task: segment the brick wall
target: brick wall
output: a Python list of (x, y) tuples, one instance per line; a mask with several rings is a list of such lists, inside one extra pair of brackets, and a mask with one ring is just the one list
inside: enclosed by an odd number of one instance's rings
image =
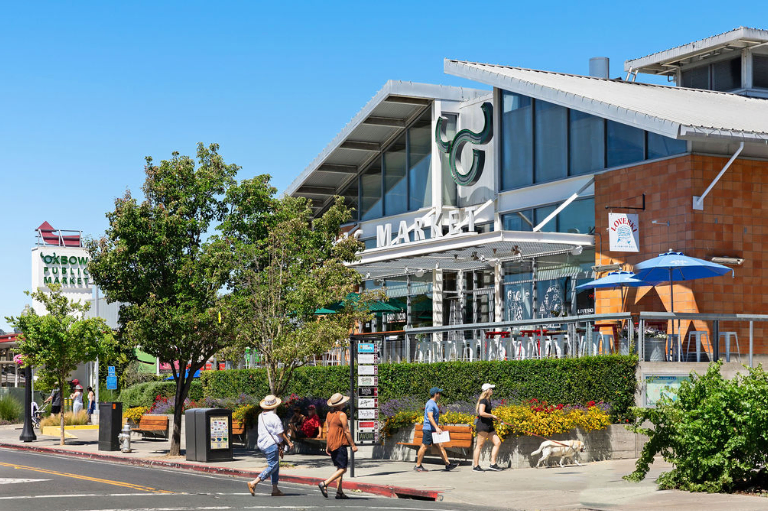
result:
[[(625, 269), (631, 270), (633, 265), (671, 249), (698, 258), (707, 259), (713, 256), (728, 256), (745, 258), (744, 265), (735, 267), (735, 279), (729, 275), (674, 284), (675, 312), (768, 314), (768, 250), (768, 207), (762, 208), (768, 197), (768, 162), (737, 159), (705, 198), (703, 211), (692, 209), (692, 196), (701, 195), (727, 162), (728, 158), (697, 155), (686, 155), (666, 160), (639, 165), (598, 175), (595, 180), (596, 231), (603, 237), (596, 237), (596, 264), (626, 263)], [(661, 284), (654, 289), (596, 290), (596, 313), (627, 311), (670, 311), (669, 284)], [(640, 252), (636, 254), (608, 251), (608, 212), (604, 206), (640, 206), (642, 193), (646, 193), (646, 211), (636, 211), (614, 208), (614, 212), (639, 213)], [(742, 354), (748, 351), (748, 324), (721, 323), (720, 331), (734, 331), (738, 333)], [(755, 353), (768, 354), (768, 343), (764, 338), (768, 324), (754, 323)], [(697, 321), (693, 326), (683, 323), (683, 330), (709, 330), (709, 325)]]

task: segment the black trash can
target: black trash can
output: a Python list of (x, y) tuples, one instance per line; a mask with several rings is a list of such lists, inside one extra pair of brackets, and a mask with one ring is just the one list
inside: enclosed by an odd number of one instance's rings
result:
[(119, 435), (122, 428), (122, 402), (103, 402), (99, 404), (99, 438), (98, 449), (108, 451), (116, 451), (120, 450), (118, 435)]
[(233, 460), (232, 433), (232, 411), (227, 409), (204, 408), (187, 410), (185, 419), (186, 460), (191, 461), (211, 462), (216, 461), (229, 461)]

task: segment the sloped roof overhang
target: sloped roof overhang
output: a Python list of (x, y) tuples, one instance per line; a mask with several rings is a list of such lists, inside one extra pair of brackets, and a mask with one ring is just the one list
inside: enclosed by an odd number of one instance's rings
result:
[(768, 101), (727, 93), (597, 78), (593, 77), (445, 59), (445, 73), (476, 81), (632, 126), (671, 138), (692, 140), (733, 139), (738, 142), (768, 142)]
[(652, 74), (671, 74), (684, 65), (692, 64), (701, 59), (731, 52), (738, 52), (743, 49), (763, 44), (768, 42), (768, 30), (745, 27), (740, 27), (733, 30), (666, 50), (658, 52), (642, 57), (625, 61), (623, 69), (627, 72), (636, 72)]
[(400, 81), (388, 81), (382, 89), (365, 105), (326, 147), (287, 188), (286, 194), (294, 196), (304, 196), (312, 199), (316, 213), (328, 206), (334, 195), (341, 195), (345, 189), (357, 176), (372, 161), (436, 100), (455, 101), (471, 100), (489, 94), (491, 91)]

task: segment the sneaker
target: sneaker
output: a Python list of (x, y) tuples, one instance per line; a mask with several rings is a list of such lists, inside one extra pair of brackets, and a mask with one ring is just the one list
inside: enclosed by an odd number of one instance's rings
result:
[(492, 471), (502, 471), (503, 469), (496, 464), (491, 464), (487, 470)]
[(480, 467), (480, 466), (476, 466), (471, 469), (475, 472), (484, 472), (485, 470)]
[(446, 471), (450, 471), (458, 467), (458, 463), (450, 463), (445, 465), (445, 469)]
[(414, 467), (414, 470), (418, 472), (428, 472), (427, 468), (426, 470), (422, 465), (418, 465)]

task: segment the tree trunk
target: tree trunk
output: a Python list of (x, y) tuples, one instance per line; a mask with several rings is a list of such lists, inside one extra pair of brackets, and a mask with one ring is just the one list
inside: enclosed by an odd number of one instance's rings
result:
[(181, 369), (180, 363), (179, 377), (176, 381), (176, 385), (173, 428), (169, 453), (170, 456), (180, 456), (181, 424), (183, 413), (184, 402), (188, 395), (195, 372), (203, 366), (203, 364), (196, 366), (191, 366), (185, 377)]

